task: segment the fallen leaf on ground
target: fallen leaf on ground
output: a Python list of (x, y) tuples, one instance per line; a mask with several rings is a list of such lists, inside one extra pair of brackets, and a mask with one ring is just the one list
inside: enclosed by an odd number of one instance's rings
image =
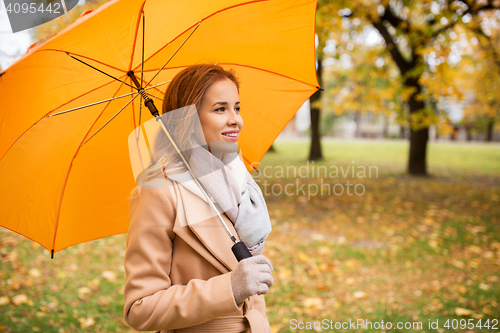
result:
[(28, 299), (26, 295), (24, 294), (20, 294), (18, 295), (17, 295), (12, 298), (12, 302), (16, 305), (20, 305), (26, 303), (28, 303)]
[(94, 325), (95, 323), (94, 319), (91, 317), (87, 317), (89, 318), (79, 318), (80, 326), (83, 328), (87, 328)]
[(366, 297), (366, 293), (362, 291), (356, 291), (355, 293), (354, 291), (353, 297), (356, 299), (361, 299)]
[(480, 289), (485, 290), (485, 291), (490, 289), (489, 285), (482, 283), (480, 283), (479, 286)]
[(37, 278), (41, 276), (41, 274), (39, 270), (35, 268), (34, 268), (30, 270), (29, 273), (31, 276)]
[(111, 282), (114, 282), (116, 279), (116, 273), (111, 271), (105, 271), (101, 274), (103, 278)]
[(306, 298), (304, 301), (304, 306), (307, 308), (312, 307), (321, 308), (322, 306), (322, 301), (320, 298), (314, 297), (316, 298)]
[(473, 311), (468, 309), (458, 307), (454, 309), (457, 316), (468, 316), (472, 315)]
[(462, 268), (464, 268), (465, 264), (461, 261), (457, 260), (453, 260), (452, 263), (454, 266), (461, 269)]

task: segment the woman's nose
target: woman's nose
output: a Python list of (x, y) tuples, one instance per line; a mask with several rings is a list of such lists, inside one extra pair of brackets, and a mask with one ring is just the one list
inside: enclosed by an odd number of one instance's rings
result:
[(237, 124), (237, 121), (238, 115), (235, 110), (231, 110), (228, 114), (229, 114), (228, 119), (228, 123), (231, 125)]

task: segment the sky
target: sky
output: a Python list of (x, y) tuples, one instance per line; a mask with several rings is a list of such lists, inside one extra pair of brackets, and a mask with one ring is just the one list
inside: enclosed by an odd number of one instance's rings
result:
[(0, 65), (3, 71), (13, 62), (23, 54), (24, 54), (29, 46), (33, 43), (29, 31), (32, 29), (25, 30), (14, 34), (11, 29), (9, 20), (5, 9), (4, 2), (0, 0)]
[[(12, 32), (8, 16), (4, 5), (4, 1), (0, 1), (0, 66), (2, 70), (4, 70), (27, 51), (28, 47), (35, 42), (31, 37), (30, 33), (33, 29), (29, 29), (15, 33)], [(79, 5), (85, 4), (85, 0), (80, 0)]]

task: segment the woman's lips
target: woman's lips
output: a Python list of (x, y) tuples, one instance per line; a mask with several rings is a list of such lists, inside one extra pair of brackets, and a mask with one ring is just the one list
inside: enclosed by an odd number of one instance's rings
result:
[[(238, 132), (230, 132), (226, 133), (223, 133), (222, 136), (226, 138), (234, 141), (238, 140), (239, 134)], [(227, 134), (232, 134), (230, 135)]]

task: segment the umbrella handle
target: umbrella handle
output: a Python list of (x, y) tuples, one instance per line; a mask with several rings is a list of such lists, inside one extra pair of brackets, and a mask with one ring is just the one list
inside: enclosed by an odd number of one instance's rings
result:
[(238, 261), (239, 262), (244, 259), (251, 257), (252, 257), (251, 253), (250, 252), (244, 243), (240, 241), (240, 242), (235, 243), (231, 248), (234, 254)]

